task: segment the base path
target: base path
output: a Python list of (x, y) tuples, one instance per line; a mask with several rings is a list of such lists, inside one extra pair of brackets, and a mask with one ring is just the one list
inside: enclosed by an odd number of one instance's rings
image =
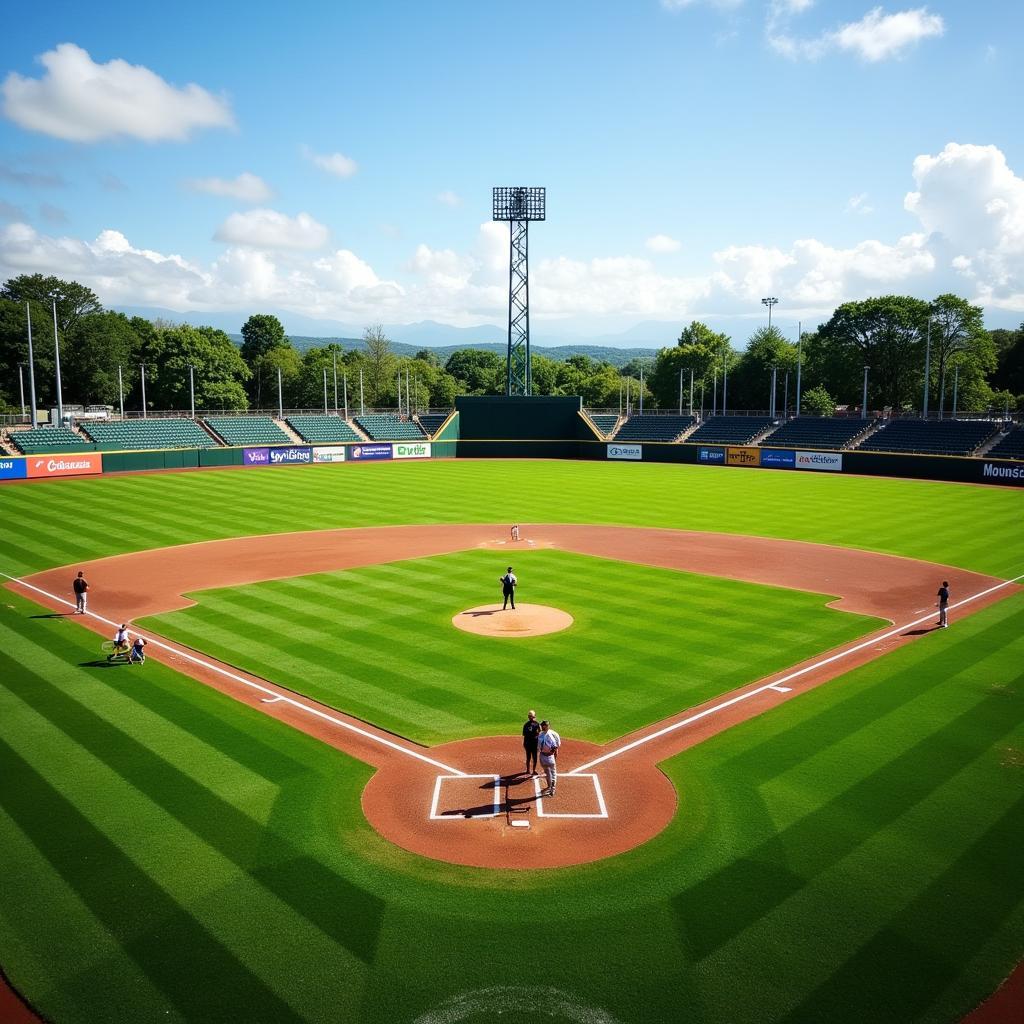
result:
[(484, 868), (549, 868), (589, 862), (624, 852), (659, 834), (677, 811), (677, 795), (657, 763), (723, 730), (931, 632), (935, 616), (933, 596), (944, 578), (953, 592), (952, 621), (1021, 589), (1011, 583), (958, 569), (873, 552), (756, 537), (608, 526), (523, 525), (520, 544), (508, 542), (506, 526), (434, 525), (296, 533), (213, 541), (112, 557), (45, 572), (7, 584), (53, 608), (68, 611), (73, 574), (82, 569), (90, 583), (90, 614), (77, 620), (107, 637), (114, 624), (189, 606), (185, 593), (484, 547), (521, 551), (550, 547), (584, 554), (836, 596), (836, 608), (880, 617), (896, 624), (600, 747), (564, 735), (555, 798), (542, 797), (540, 780), (525, 775), (517, 723), (510, 723), (511, 736), (471, 739), (429, 749), (151, 633), (147, 654), (378, 768), (361, 797), (364, 812), (377, 831), (398, 845), (425, 857)]

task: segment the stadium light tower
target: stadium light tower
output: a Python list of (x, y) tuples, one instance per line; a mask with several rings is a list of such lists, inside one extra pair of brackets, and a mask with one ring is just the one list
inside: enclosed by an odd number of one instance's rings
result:
[(771, 328), (772, 307), (779, 302), (778, 298), (774, 297), (761, 298), (762, 304), (766, 306), (768, 310), (768, 328)]
[(510, 268), (508, 342), (506, 396), (529, 396), (532, 392), (532, 377), (529, 342), (528, 260), (528, 222), (545, 220), (546, 189), (541, 187), (493, 187), (493, 220), (510, 222)]

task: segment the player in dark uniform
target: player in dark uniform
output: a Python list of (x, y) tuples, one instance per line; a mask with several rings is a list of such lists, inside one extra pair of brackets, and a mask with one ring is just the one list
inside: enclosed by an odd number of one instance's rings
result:
[(938, 627), (943, 628), (948, 628), (948, 621), (947, 616), (949, 597), (949, 585), (948, 581), (943, 581), (941, 586), (937, 593), (939, 614)]
[(526, 760), (526, 766), (525, 773), (537, 776), (538, 739), (540, 731), (540, 726), (536, 719), (535, 710), (529, 710), (527, 720), (522, 727), (523, 743)]
[(498, 579), (502, 584), (502, 589), (504, 600), (502, 611), (506, 609), (511, 601), (512, 610), (515, 610), (514, 592), (518, 581), (512, 570), (512, 566), (509, 566), (505, 575)]

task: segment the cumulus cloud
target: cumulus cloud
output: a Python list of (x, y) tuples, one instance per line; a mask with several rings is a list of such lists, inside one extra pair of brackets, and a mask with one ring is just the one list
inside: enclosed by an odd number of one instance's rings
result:
[(277, 211), (262, 208), (246, 212), (232, 213), (217, 230), (214, 237), (218, 241), (261, 249), (283, 249), (306, 250), (322, 248), (328, 241), (328, 232), (326, 227), (313, 219), (308, 213), (303, 212), (291, 217)]
[(846, 24), (813, 37), (795, 37), (784, 29), (788, 16), (802, 12), (803, 7), (783, 3), (771, 6), (766, 26), (766, 33), (769, 44), (777, 53), (790, 59), (817, 60), (834, 51), (853, 53), (866, 62), (873, 63), (902, 56), (922, 40), (942, 36), (945, 31), (945, 22), (940, 15), (929, 13), (926, 7), (886, 14), (880, 7), (873, 8), (859, 21)]
[(315, 152), (308, 146), (303, 146), (302, 151), (305, 158), (323, 171), (336, 177), (345, 179), (354, 176), (357, 172), (358, 166), (355, 160), (339, 152), (327, 154), (319, 154)]
[(867, 193), (860, 193), (849, 198), (846, 205), (846, 212), (852, 214), (866, 215), (875, 212), (869, 202), (869, 198)]
[(664, 234), (657, 234), (648, 238), (645, 243), (648, 250), (657, 253), (665, 253), (676, 252), (682, 247), (679, 241)]
[[(609, 254), (581, 260), (558, 255), (531, 266), (531, 314), (541, 321), (621, 317), (678, 321), (695, 316), (760, 311), (760, 297), (779, 294), (792, 316), (827, 316), (839, 302), (898, 290), (926, 298), (950, 289), (984, 305), (1024, 311), (1024, 183), (994, 146), (950, 144), (938, 153), (919, 156), (912, 167), (914, 187), (904, 202), (916, 228), (894, 239), (867, 238), (844, 247), (816, 237), (772, 245), (728, 244), (708, 255), (705, 266), (688, 275), (661, 273), (652, 259)], [(258, 305), (349, 322), (436, 320), (457, 325), (504, 321), (508, 294), (508, 226), (488, 221), (481, 224), (474, 242), (464, 249), (416, 244), (397, 279), (383, 278), (365, 258), (348, 246), (308, 253), (307, 244), (326, 241), (326, 230), (306, 215), (290, 218), (273, 211), (255, 210), (230, 217), (229, 248), (206, 266), (137, 246), (115, 229), (103, 232), (92, 242), (44, 234), (19, 220), (0, 228), (0, 278), (25, 273), (53, 273), (89, 284), (106, 303), (154, 305), (179, 310), (249, 310)]]
[(123, 136), (151, 142), (185, 140), (195, 129), (233, 126), (234, 119), (227, 101), (194, 84), (176, 88), (147, 68), (117, 58), (101, 65), (94, 62), (87, 51), (72, 43), (63, 43), (38, 58), (46, 73), (37, 79), (11, 72), (0, 87), (6, 116), (25, 129), (69, 141), (90, 142)]
[(439, 203), (451, 207), (456, 207), (462, 204), (462, 198), (452, 190), (446, 190), (439, 193), (436, 198)]
[(212, 177), (186, 180), (185, 187), (193, 191), (231, 198), (244, 202), (255, 203), (265, 202), (272, 197), (272, 190), (261, 178), (249, 172), (243, 172), (233, 179), (227, 179)]

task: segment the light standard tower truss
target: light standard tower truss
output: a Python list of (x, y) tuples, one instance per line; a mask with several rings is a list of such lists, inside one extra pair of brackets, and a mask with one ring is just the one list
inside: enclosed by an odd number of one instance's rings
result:
[(493, 192), (493, 220), (510, 222), (510, 254), (508, 344), (506, 385), (506, 395), (530, 395), (532, 391), (532, 378), (530, 354), (528, 262), (528, 222), (546, 220), (546, 189), (541, 187), (494, 187)]

